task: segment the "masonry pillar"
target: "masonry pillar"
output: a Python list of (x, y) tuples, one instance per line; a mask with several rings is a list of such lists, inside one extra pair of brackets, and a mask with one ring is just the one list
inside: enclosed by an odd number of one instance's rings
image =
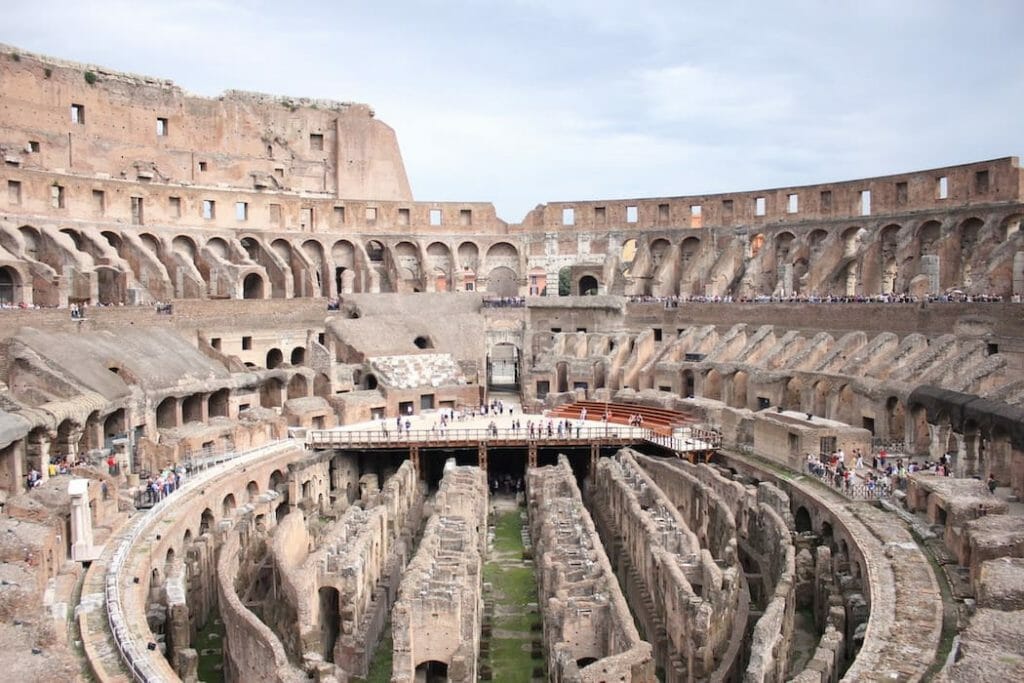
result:
[(56, 435), (37, 432), (34, 435), (30, 434), (26, 447), (27, 462), (29, 469), (34, 469), (40, 472), (42, 481), (45, 482), (48, 478), (48, 468), (51, 443)]
[(88, 492), (89, 480), (76, 478), (71, 481), (68, 486), (68, 491), (71, 501), (71, 553), (73, 561), (91, 561), (97, 557), (93, 544), (93, 534)]
[(939, 277), (940, 263), (940, 257), (937, 255), (921, 255), (921, 274), (927, 276), (928, 280), (928, 294), (938, 294), (940, 289), (940, 281)]
[(410, 446), (409, 454), (410, 460), (415, 470), (417, 479), (422, 479), (423, 475), (421, 466), (420, 453), (420, 447), (414, 444)]
[(488, 457), (488, 450), (486, 442), (481, 441), (478, 445), (478, 466), (485, 474), (487, 473)]
[(600, 443), (592, 442), (590, 446), (590, 459), (589, 476), (592, 477), (596, 474), (598, 459), (600, 455)]
[(534, 441), (528, 441), (528, 468), (536, 468), (538, 461), (538, 456), (537, 443)]
[(1024, 251), (1017, 251), (1014, 256), (1012, 268), (1012, 281), (1011, 294), (1020, 297), (1024, 297)]

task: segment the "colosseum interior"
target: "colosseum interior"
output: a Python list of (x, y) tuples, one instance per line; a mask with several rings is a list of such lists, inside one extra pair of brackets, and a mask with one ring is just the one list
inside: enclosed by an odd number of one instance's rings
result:
[(516, 225), (500, 220), (491, 204), (413, 200), (395, 133), (367, 105), (229, 91), (214, 99), (190, 95), (171, 82), (0, 48), (0, 513), (0, 651), (12, 681), (449, 681), (665, 682), (1024, 681), (1024, 174), (1016, 157), (826, 184), (710, 195), (543, 203)]

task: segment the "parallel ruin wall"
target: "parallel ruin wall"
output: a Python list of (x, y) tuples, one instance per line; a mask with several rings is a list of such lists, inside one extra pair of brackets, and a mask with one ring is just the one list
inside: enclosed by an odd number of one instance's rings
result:
[(736, 525), (728, 508), (715, 499), (711, 504), (697, 489), (690, 505), (681, 506), (669, 500), (652, 478), (641, 470), (631, 449), (623, 449), (612, 459), (602, 459), (598, 465), (590, 508), (595, 510), (599, 530), (604, 530), (605, 546), (617, 547), (626, 557), (621, 559), (629, 569), (624, 583), (640, 580), (646, 600), (631, 600), (637, 611), (654, 611), (645, 621), (645, 632), (669, 681), (729, 677), (738, 650), (730, 650), (731, 658), (725, 656), (732, 642), (743, 635), (736, 625), (746, 624), (746, 593), (736, 547)]
[(478, 664), (483, 607), (482, 602), (482, 576), (488, 513), (487, 473), (475, 467), (457, 467), (445, 472), (434, 501), (434, 512), (427, 523), (416, 555), (408, 565), (392, 615), (392, 632), (394, 644), (392, 683), (412, 683), (416, 678), (417, 667), (429, 660), (446, 664), (448, 681), (472, 683), (478, 680)]
[(637, 683), (653, 683), (655, 679), (652, 646), (640, 637), (591, 518), (585, 508), (570, 465), (564, 455), (560, 455), (558, 465), (529, 469), (527, 476), (528, 507), (531, 535), (535, 548), (539, 574), (539, 592), (544, 611), (544, 633), (549, 672), (556, 681), (586, 683), (619, 678)]

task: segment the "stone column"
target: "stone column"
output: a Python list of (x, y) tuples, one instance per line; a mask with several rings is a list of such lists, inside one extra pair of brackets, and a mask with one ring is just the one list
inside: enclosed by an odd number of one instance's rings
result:
[(69, 483), (68, 490), (71, 500), (71, 546), (72, 561), (91, 561), (97, 556), (93, 546), (93, 533), (89, 502), (89, 480), (76, 478)]
[(931, 294), (938, 294), (940, 290), (940, 257), (937, 255), (921, 255), (921, 274), (927, 276), (929, 284), (928, 291)]

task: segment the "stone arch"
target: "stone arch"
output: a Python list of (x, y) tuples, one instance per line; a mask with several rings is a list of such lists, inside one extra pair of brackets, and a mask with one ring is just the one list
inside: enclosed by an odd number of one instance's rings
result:
[(300, 366), (304, 364), (305, 360), (305, 347), (301, 346), (293, 348), (290, 355), (290, 364), (294, 366)]
[(682, 391), (684, 398), (691, 398), (695, 396), (695, 376), (692, 369), (687, 368), (687, 369), (682, 370), (681, 377)]
[(649, 248), (652, 265), (656, 268), (662, 264), (671, 247), (671, 243), (667, 239), (661, 238), (657, 238), (652, 241)]
[(463, 270), (468, 270), (476, 273), (479, 269), (479, 248), (475, 242), (466, 241), (461, 243), (458, 248), (458, 265)]
[(855, 257), (859, 253), (862, 238), (865, 232), (864, 228), (859, 226), (852, 226), (847, 228), (841, 233), (841, 237), (843, 244), (843, 256), (847, 258)]
[(237, 507), (235, 497), (233, 493), (229, 493), (222, 499), (222, 516), (226, 518), (231, 516), (236, 508)]
[(115, 268), (108, 266), (99, 266), (95, 269), (97, 286), (97, 302), (102, 305), (114, 305), (125, 302), (125, 274)]
[(213, 237), (206, 242), (205, 248), (212, 253), (222, 259), (228, 260), (229, 254), (229, 248), (227, 242), (223, 239), (219, 237)]
[(2, 266), (0, 269), (0, 304), (6, 304), (11, 305), (19, 302), (16, 292), (22, 286), (20, 274), (14, 268), (7, 266)]
[(909, 443), (907, 445), (909, 451), (916, 455), (927, 455), (929, 451), (931, 438), (927, 417), (927, 408), (921, 404), (914, 403), (909, 406), (910, 410), (910, 428), (906, 431)]
[(784, 410), (798, 411), (802, 411), (802, 396), (804, 388), (804, 382), (798, 377), (791, 377), (786, 383), (783, 397), (782, 406)]
[(314, 395), (320, 397), (327, 398), (331, 396), (331, 385), (329, 377), (323, 373), (317, 373), (314, 378)]
[(485, 259), (487, 270), (502, 266), (506, 267), (518, 273), (519, 257), (519, 253), (515, 246), (508, 242), (498, 242), (491, 245), (487, 250)]
[(281, 407), (282, 403), (283, 384), (279, 378), (271, 377), (262, 384), (260, 390), (260, 405), (265, 408), (274, 408)]
[(741, 408), (746, 408), (748, 400), (747, 392), (748, 384), (748, 373), (742, 370), (737, 372), (733, 375), (732, 382), (732, 407)]
[(899, 269), (897, 256), (900, 234), (903, 228), (899, 224), (893, 223), (887, 225), (880, 231), (878, 239), (880, 260), (879, 293), (886, 294), (891, 294), (896, 292)]
[(249, 273), (243, 280), (242, 290), (244, 299), (261, 299), (266, 298), (265, 285), (263, 277), (257, 273)]
[(840, 421), (853, 425), (856, 421), (855, 418), (857, 406), (852, 386), (844, 382), (835, 393), (834, 405), (834, 409), (829, 416)]
[(561, 361), (556, 364), (556, 392), (568, 392), (568, 363)]
[(999, 242), (1004, 242), (1020, 232), (1021, 224), (1024, 219), (1024, 214), (1015, 213), (1004, 218), (1000, 223), (997, 233), (997, 238)]
[(321, 586), (318, 590), (318, 601), (319, 605), (318, 616), (319, 629), (321, 638), (321, 653), (323, 661), (333, 663), (335, 659), (334, 652), (339, 632), (339, 627), (341, 622), (340, 607), (340, 595), (338, 589), (332, 586)]
[(165, 398), (157, 405), (156, 412), (157, 429), (174, 428), (178, 426), (177, 407), (177, 398), (170, 396)]
[(190, 261), (195, 261), (197, 251), (195, 242), (191, 237), (184, 235), (178, 235), (173, 238), (172, 243), (172, 249)]
[(182, 423), (203, 422), (203, 395), (199, 394), (192, 394), (183, 398), (181, 402), (182, 410)]
[(265, 366), (268, 369), (274, 369), (280, 366), (283, 362), (283, 352), (279, 349), (275, 347), (267, 351)]
[(794, 515), (795, 531), (798, 533), (804, 533), (813, 531), (812, 519), (810, 513), (806, 507), (801, 505), (797, 507), (796, 511)]
[(255, 502), (256, 498), (260, 495), (259, 485), (255, 480), (251, 480), (247, 483), (246, 490), (249, 503)]
[(813, 255), (817, 255), (823, 247), (828, 237), (828, 231), (819, 228), (812, 231), (808, 236), (808, 245)]
[(711, 368), (705, 373), (703, 383), (702, 392), (702, 396), (707, 399), (722, 401), (722, 377), (718, 370)]
[(230, 393), (229, 389), (223, 388), (212, 393), (208, 400), (208, 416), (212, 418), (215, 417), (229, 417)]
[(384, 261), (385, 249), (383, 243), (378, 240), (369, 240), (366, 244), (366, 250), (367, 256), (370, 262), (380, 263)]
[(593, 296), (598, 294), (598, 288), (599, 284), (597, 278), (592, 275), (583, 275), (578, 282), (578, 291), (580, 295), (587, 296)]
[(921, 224), (916, 232), (916, 238), (918, 245), (918, 257), (929, 255), (935, 255), (941, 234), (941, 224), (935, 220), (928, 220)]
[(810, 412), (821, 417), (828, 417), (828, 407), (829, 385), (827, 381), (822, 379), (813, 384), (812, 389)]
[(285, 264), (291, 264), (292, 248), (290, 243), (286, 240), (282, 238), (278, 238), (271, 241), (270, 248)]
[(82, 236), (77, 230), (66, 227), (60, 229), (60, 232), (67, 235), (72, 241), (76, 250), (83, 253), (87, 251), (84, 247)]
[(153, 254), (159, 257), (162, 251), (162, 246), (160, 240), (155, 236), (149, 233), (143, 233), (139, 235), (139, 239), (143, 246), (145, 248)]
[(241, 246), (246, 253), (249, 260), (258, 264), (260, 255), (261, 245), (254, 237), (243, 237), (240, 241)]
[(199, 535), (201, 536), (206, 533), (212, 531), (215, 523), (215, 517), (213, 511), (209, 508), (205, 508), (201, 514), (199, 528)]
[(905, 437), (905, 410), (902, 402), (897, 396), (889, 396), (886, 401), (887, 433), (889, 439), (902, 441)]
[(110, 230), (101, 231), (101, 235), (114, 250), (120, 253), (123, 242), (121, 236), (115, 232)]
[(306, 397), (308, 394), (308, 382), (304, 375), (296, 373), (290, 380), (287, 387), (287, 395), (289, 399)]
[(751, 236), (749, 242), (751, 258), (756, 258), (763, 247), (765, 239), (764, 235), (760, 233), (756, 233)]
[(620, 258), (623, 269), (627, 274), (636, 257), (638, 246), (637, 240), (634, 238), (630, 238), (624, 242), (620, 251)]

